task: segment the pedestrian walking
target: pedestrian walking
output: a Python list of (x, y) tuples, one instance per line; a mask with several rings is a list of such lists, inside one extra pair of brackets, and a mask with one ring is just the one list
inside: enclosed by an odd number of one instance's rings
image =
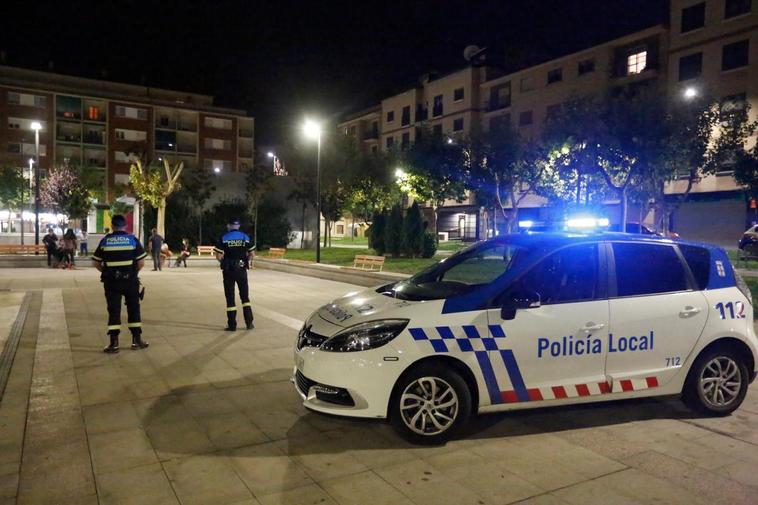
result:
[(65, 233), (63, 237), (63, 244), (64, 260), (65, 264), (64, 268), (73, 269), (75, 264), (75, 257), (77, 246), (77, 238), (73, 229), (69, 228)]
[(162, 270), (161, 261), (161, 252), (162, 246), (164, 242), (164, 238), (157, 233), (157, 229), (153, 228), (151, 231), (151, 235), (148, 239), (148, 249), (151, 255), (153, 262), (154, 267), (152, 271)]
[(181, 248), (176, 260), (175, 267), (179, 267), (183, 263), (185, 268), (187, 268), (186, 258), (190, 256), (189, 243), (188, 238), (183, 238), (182, 241)]
[(52, 267), (52, 260), (55, 256), (58, 245), (58, 237), (54, 232), (52, 228), (48, 228), (48, 233), (44, 236), (43, 241), (47, 254), (47, 263), (48, 267)]
[(214, 248), (215, 256), (220, 261), (220, 265), (223, 275), (223, 283), (226, 302), (227, 324), (225, 331), (235, 331), (237, 323), (237, 310), (235, 300), (235, 285), (237, 286), (242, 304), (243, 314), (247, 329), (254, 329), (253, 313), (249, 296), (249, 290), (247, 274), (255, 247), (252, 243), (248, 235), (240, 231), (240, 220), (235, 218), (230, 220), (227, 226), (228, 232), (221, 237)]
[(149, 344), (141, 339), (142, 325), (140, 311), (140, 294), (138, 272), (144, 267), (146, 252), (137, 238), (126, 232), (126, 219), (121, 215), (114, 215), (111, 220), (114, 232), (103, 237), (92, 257), (94, 266), (101, 272), (101, 282), (103, 282), (108, 314), (107, 334), (109, 338), (109, 345), (103, 349), (105, 353), (119, 353), (119, 337), (121, 326), (121, 305), (123, 297), (127, 310), (127, 326), (132, 334), (132, 350), (147, 348)]

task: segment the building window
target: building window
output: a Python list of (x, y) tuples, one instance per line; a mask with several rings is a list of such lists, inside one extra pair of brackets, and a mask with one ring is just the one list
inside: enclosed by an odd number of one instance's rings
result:
[(393, 147), (394, 143), (394, 137), (390, 136), (389, 135), (386, 139), (386, 147), (387, 149), (391, 149)]
[(584, 75), (588, 73), (594, 72), (595, 68), (595, 59), (586, 59), (578, 63), (578, 76)]
[(489, 127), (490, 131), (501, 129), (505, 128), (510, 127), (510, 120), (511, 118), (510, 114), (506, 114), (490, 118), (489, 123)]
[(147, 120), (148, 116), (148, 113), (146, 109), (137, 108), (131, 107), (119, 106), (115, 106), (115, 115), (118, 117), (134, 119)]
[(146, 141), (146, 132), (142, 131), (123, 129), (115, 129), (115, 137), (120, 140), (133, 141)]
[(488, 106), (488, 110), (491, 111), (503, 108), (509, 107), (511, 103), (511, 83), (507, 82), (490, 88), (490, 100)]
[(723, 120), (729, 114), (744, 110), (746, 109), (748, 105), (745, 92), (737, 94), (726, 96), (720, 101), (720, 114)]
[(697, 53), (682, 57), (679, 59), (679, 81), (682, 81), (699, 77), (702, 72), (702, 53)]
[(722, 70), (726, 71), (743, 67), (748, 65), (749, 59), (749, 40), (745, 40), (723, 46), (722, 55)]
[(530, 76), (531, 77), (525, 77), (521, 79), (520, 84), (520, 91), (522, 92), (526, 92), (534, 89), (535, 87), (534, 82), (534, 78)]
[(388, 111), (386, 114), (386, 122), (390, 123), (394, 121), (394, 111)]
[(464, 128), (464, 119), (462, 118), (458, 118), (453, 120), (453, 131), (458, 132), (458, 131), (462, 131)]
[(43, 96), (29, 94), (16, 92), (8, 92), (7, 97), (8, 103), (13, 104), (36, 107), (43, 108), (47, 107), (47, 97)]
[(462, 101), (464, 98), (464, 88), (461, 87), (454, 90), (454, 95), (453, 99), (455, 102)]
[(752, 0), (726, 0), (725, 5), (724, 18), (727, 19), (741, 15), (746, 14), (751, 12), (752, 8)]
[(522, 126), (527, 126), (532, 124), (533, 122), (533, 113), (530, 109), (529, 111), (525, 111), (520, 113), (519, 118), (519, 125)]
[(405, 106), (402, 108), (401, 115), (401, 126), (409, 126), (410, 124), (410, 106)]
[(548, 71), (547, 76), (547, 83), (549, 84), (556, 83), (562, 81), (562, 68), (558, 68)]
[(645, 70), (647, 65), (647, 50), (643, 47), (639, 47), (631, 50), (627, 57), (627, 75), (639, 74)]
[(685, 33), (705, 26), (705, 2), (703, 2), (698, 4), (682, 9), (681, 24), (681, 33)]
[(204, 140), (204, 145), (206, 149), (219, 150), (231, 150), (231, 140), (226, 139), (206, 138)]
[(9, 118), (8, 121), (8, 128), (11, 129), (20, 129), (21, 127), (21, 120), (16, 118)]
[(442, 134), (442, 125), (440, 124), (435, 124), (432, 129), (433, 135), (437, 136), (441, 136)]
[(231, 119), (220, 118), (210, 117), (204, 117), (204, 125), (209, 128), (221, 129), (228, 130), (232, 129), (233, 124)]
[(401, 138), (401, 149), (406, 149), (409, 147), (410, 143), (410, 136), (409, 132), (403, 132)]
[(438, 95), (433, 98), (433, 106), (432, 117), (438, 117), (443, 115), (443, 95)]

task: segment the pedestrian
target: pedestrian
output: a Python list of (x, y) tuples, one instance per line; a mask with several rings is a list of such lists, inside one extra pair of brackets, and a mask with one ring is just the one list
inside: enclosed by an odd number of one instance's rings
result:
[(77, 247), (77, 239), (75, 233), (73, 229), (69, 228), (65, 233), (63, 237), (63, 248), (65, 265), (64, 268), (73, 269), (75, 264), (75, 255)]
[(180, 251), (177, 257), (175, 267), (179, 267), (183, 263), (185, 268), (187, 268), (186, 258), (190, 256), (189, 243), (187, 238), (183, 238)]
[(88, 253), (87, 232), (81, 229), (80, 234), (79, 240), (80, 252), (80, 256), (86, 256)]
[(223, 283), (226, 302), (227, 324), (226, 331), (235, 331), (237, 322), (237, 310), (235, 302), (235, 283), (238, 288), (243, 310), (244, 319), (248, 330), (254, 328), (253, 314), (249, 296), (249, 291), (247, 273), (255, 247), (252, 243), (248, 235), (240, 231), (240, 220), (235, 218), (230, 220), (227, 226), (228, 232), (221, 237), (214, 248), (215, 255), (220, 264), (223, 275)]
[(119, 353), (119, 337), (121, 326), (121, 301), (123, 296), (127, 311), (127, 324), (132, 336), (132, 350), (147, 348), (149, 344), (141, 339), (142, 327), (140, 312), (140, 297), (138, 272), (144, 267), (146, 252), (137, 238), (126, 232), (126, 219), (121, 215), (114, 215), (110, 221), (114, 231), (102, 238), (92, 257), (93, 264), (101, 273), (101, 282), (103, 282), (108, 314), (107, 334), (109, 338), (109, 345), (103, 349), (105, 353)]
[(58, 237), (54, 232), (52, 228), (48, 228), (48, 233), (44, 236), (43, 241), (47, 254), (47, 263), (48, 267), (52, 267), (52, 260), (55, 254), (58, 247)]
[(153, 228), (151, 231), (151, 235), (148, 239), (148, 249), (151, 254), (153, 261), (154, 266), (153, 271), (162, 270), (161, 263), (161, 250), (164, 240), (162, 236), (157, 233), (157, 229)]

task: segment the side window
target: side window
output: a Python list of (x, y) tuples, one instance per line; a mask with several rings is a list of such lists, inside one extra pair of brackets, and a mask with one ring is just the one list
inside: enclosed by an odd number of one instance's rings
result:
[(587, 301), (595, 299), (597, 295), (598, 275), (598, 249), (596, 244), (587, 244), (565, 248), (556, 252), (544, 259), (517, 282), (509, 291), (518, 290), (539, 293), (541, 304), (554, 304)]
[(688, 287), (684, 268), (676, 252), (672, 246), (640, 243), (613, 243), (612, 248), (615, 261), (615, 268), (617, 287), (617, 295), (623, 297), (682, 291), (686, 291)]
[(699, 290), (704, 290), (708, 285), (710, 273), (710, 268), (711, 256), (709, 251), (702, 247), (680, 244), (679, 248), (688, 264), (691, 271), (694, 277)]

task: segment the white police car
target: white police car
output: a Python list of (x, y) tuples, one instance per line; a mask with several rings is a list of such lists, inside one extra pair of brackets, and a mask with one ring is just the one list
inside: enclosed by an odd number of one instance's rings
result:
[(738, 408), (756, 374), (758, 343), (754, 332), (752, 298), (722, 249), (709, 245), (637, 235), (607, 233), (590, 235), (559, 233), (503, 236), (474, 245), (402, 282), (349, 294), (319, 309), (307, 320), (298, 337), (295, 353), (295, 384), (307, 408), (330, 414), (389, 419), (399, 432), (416, 443), (444, 442), (474, 413), (663, 395), (681, 395), (690, 406), (711, 414), (725, 415)]

